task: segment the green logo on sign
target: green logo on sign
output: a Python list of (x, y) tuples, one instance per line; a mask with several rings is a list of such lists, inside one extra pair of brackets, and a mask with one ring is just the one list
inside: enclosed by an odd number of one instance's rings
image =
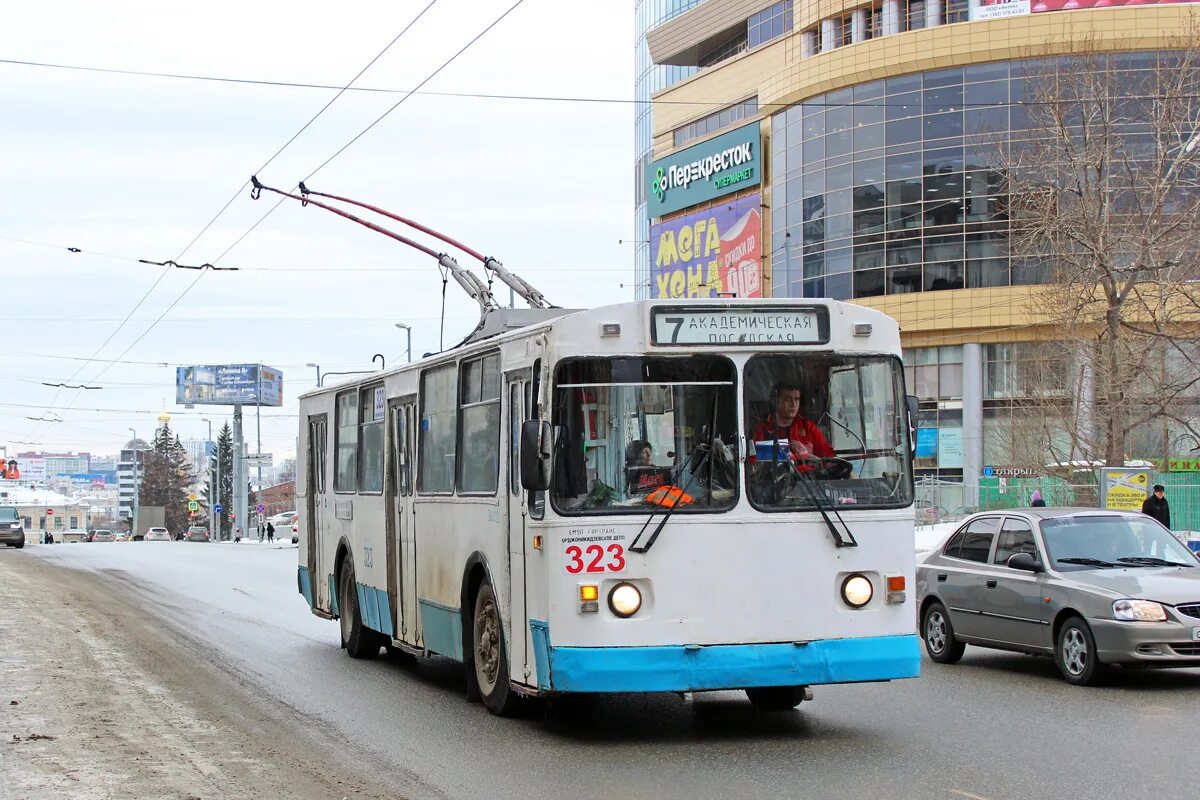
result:
[(659, 202), (662, 202), (665, 196), (667, 184), (667, 180), (665, 171), (663, 167), (658, 167), (652, 189), (655, 196)]

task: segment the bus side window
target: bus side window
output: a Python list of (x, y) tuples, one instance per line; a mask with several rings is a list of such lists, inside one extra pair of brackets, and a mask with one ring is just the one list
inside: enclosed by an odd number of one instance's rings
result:
[(421, 377), (418, 480), (417, 489), (422, 494), (438, 493), (451, 494), (454, 488), (458, 400), (457, 395), (457, 363), (451, 363), (426, 370)]

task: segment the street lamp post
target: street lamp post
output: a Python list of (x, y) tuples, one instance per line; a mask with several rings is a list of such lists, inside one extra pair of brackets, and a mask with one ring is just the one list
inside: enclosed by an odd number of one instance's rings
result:
[(321, 375), (320, 366), (315, 363), (307, 363), (306, 366), (316, 369), (317, 381), (317, 387), (320, 388), (321, 384)]
[(408, 363), (411, 363), (411, 326), (402, 322), (395, 323), (395, 327), (402, 329), (406, 332), (406, 350)]
[(219, 486), (214, 478), (213, 461), (217, 461), (219, 470), (219, 458), (213, 459), (213, 452), (217, 449), (213, 446), (212, 431), (212, 419), (202, 418), (208, 424), (208, 434), (206, 454), (209, 460), (208, 475), (210, 483), (209, 502), (210, 509), (209, 520), (209, 534), (212, 541), (216, 527), (216, 513), (215, 509), (218, 502)]

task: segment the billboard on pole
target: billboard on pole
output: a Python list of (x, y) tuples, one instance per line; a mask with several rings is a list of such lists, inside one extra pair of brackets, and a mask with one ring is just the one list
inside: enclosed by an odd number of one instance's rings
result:
[(276, 369), (256, 364), (236, 365), (197, 365), (177, 368), (177, 404), (282, 406), (282, 373)]

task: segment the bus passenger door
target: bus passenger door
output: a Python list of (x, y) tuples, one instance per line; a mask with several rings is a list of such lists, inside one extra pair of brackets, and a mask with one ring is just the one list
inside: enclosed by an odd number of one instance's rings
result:
[(306, 530), (308, 567), (316, 608), (332, 609), (330, 591), (325, 569), (323, 553), (322, 523), (327, 501), (326, 488), (327, 416), (323, 414), (309, 417), (308, 443), (307, 526)]
[(510, 569), (510, 641), (508, 645), (510, 675), (519, 683), (536, 683), (536, 676), (532, 672), (533, 668), (527, 657), (528, 622), (526, 564), (527, 515), (525, 497), (520, 482), (519, 447), (522, 423), (529, 418), (529, 373), (522, 373), (518, 376), (510, 373), (507, 384), (508, 455), (505, 460), (508, 465), (506, 481), (509, 559)]
[(389, 492), (388, 589), (395, 611), (394, 629), (397, 633), (396, 638), (413, 645), (418, 644), (417, 628), (414, 517), (413, 509), (415, 430), (416, 408), (415, 397), (392, 401), (390, 408), (390, 442), (389, 463), (392, 478), (389, 482)]

